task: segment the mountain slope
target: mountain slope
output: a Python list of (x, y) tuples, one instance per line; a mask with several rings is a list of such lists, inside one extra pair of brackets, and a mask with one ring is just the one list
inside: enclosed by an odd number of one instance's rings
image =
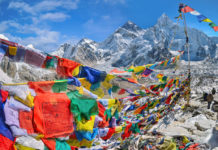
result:
[[(127, 66), (133, 64), (137, 65), (141, 65), (154, 62), (163, 60), (172, 56), (169, 50), (185, 50), (185, 40), (184, 27), (179, 25), (175, 23), (164, 13), (158, 20), (154, 26), (147, 29), (142, 28), (130, 21), (126, 22), (123, 26), (120, 27), (112, 34), (102, 42), (98, 43), (89, 39), (83, 39), (73, 46), (68, 44), (65, 44), (60, 47), (58, 51), (54, 52), (54, 54), (78, 61), (86, 65), (92, 66), (95, 65), (104, 65), (118, 67)], [(203, 60), (208, 57), (215, 58), (216, 56), (216, 50), (218, 42), (217, 42), (216, 37), (209, 37), (202, 32), (193, 28), (188, 28), (188, 33), (189, 37), (190, 47), (191, 60), (196, 61)], [(187, 60), (187, 54), (186, 50), (182, 58), (182, 59)], [(170, 42), (174, 39), (172, 43)]]

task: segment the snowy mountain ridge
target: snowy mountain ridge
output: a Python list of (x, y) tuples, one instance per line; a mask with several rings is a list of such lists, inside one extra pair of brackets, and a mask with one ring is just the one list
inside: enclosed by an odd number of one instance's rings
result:
[[(75, 45), (71, 45), (66, 43), (60, 46), (58, 50), (52, 53), (56, 55), (74, 60), (90, 66), (97, 65), (109, 66), (118, 67), (125, 67), (131, 64), (141, 65), (154, 62), (163, 60), (172, 56), (172, 50), (176, 51), (185, 49), (185, 40), (184, 27), (180, 26), (175, 23), (164, 13), (158, 20), (154, 26), (147, 29), (144, 29), (138, 26), (134, 23), (130, 21), (126, 22), (123, 26), (119, 27), (116, 31), (103, 41), (98, 43), (92, 40), (86, 38), (81, 40)], [(216, 58), (216, 51), (218, 42), (217, 37), (209, 37), (202, 32), (196, 29), (192, 28), (188, 28), (188, 33), (190, 41), (190, 46), (191, 60), (196, 61), (200, 61), (205, 59), (209, 56), (211, 58)], [(187, 53), (186, 51), (181, 59), (187, 60)], [(168, 49), (171, 44), (171, 49)], [(174, 36), (172, 44), (171, 41)]]

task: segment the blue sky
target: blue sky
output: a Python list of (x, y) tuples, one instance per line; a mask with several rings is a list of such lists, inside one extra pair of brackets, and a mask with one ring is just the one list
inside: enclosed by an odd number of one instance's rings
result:
[[(218, 0), (0, 0), (0, 34), (3, 34), (12, 41), (18, 42), (24, 45), (32, 44), (37, 48), (49, 52), (57, 49), (59, 45), (65, 42), (69, 42), (73, 44), (77, 43), (82, 38), (89, 38), (98, 42), (102, 41), (115, 31), (119, 27), (129, 20), (135, 23), (142, 28), (147, 28), (153, 26), (161, 15), (161, 14), (165, 13), (174, 21), (175, 21), (174, 17), (178, 15), (178, 6), (181, 2), (186, 4), (195, 9), (213, 21), (213, 22), (218, 24)], [(188, 13), (186, 16), (188, 25), (203, 31), (210, 36), (218, 36), (218, 32), (214, 32), (213, 29), (208, 26), (208, 23), (199, 23), (195, 17)]]

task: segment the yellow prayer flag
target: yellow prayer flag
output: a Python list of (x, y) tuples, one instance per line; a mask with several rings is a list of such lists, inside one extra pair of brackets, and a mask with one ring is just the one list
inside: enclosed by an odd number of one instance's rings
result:
[(81, 80), (80, 81), (82, 86), (88, 90), (90, 91), (91, 85), (91, 83), (85, 79)]
[(121, 133), (122, 131), (122, 126), (116, 126), (115, 129), (115, 133)]
[(134, 73), (143, 72), (141, 71), (145, 70), (146, 67), (144, 66), (138, 66), (134, 68)]
[(186, 136), (183, 136), (183, 143), (187, 144), (188, 143), (190, 142)]
[(103, 98), (104, 96), (104, 91), (100, 88), (97, 89), (93, 91), (92, 89), (91, 91), (92, 93), (97, 95), (99, 98)]
[(17, 47), (15, 47), (9, 46), (9, 55), (11, 55), (15, 56), (17, 52)]
[(169, 60), (166, 60), (164, 63), (165, 68), (166, 67)]
[(129, 70), (130, 69), (134, 69), (134, 66), (132, 65), (127, 69)]
[(15, 146), (18, 150), (35, 150), (37, 149), (33, 148), (21, 145), (21, 144), (16, 143)]
[(76, 139), (70, 139), (66, 141), (70, 146), (74, 146), (78, 147), (85, 146), (88, 148), (90, 148), (92, 146), (93, 140), (91, 141), (89, 141), (85, 139), (81, 140), (83, 141), (79, 141)]
[(207, 18), (201, 21), (205, 22), (213, 22), (209, 19)]
[(15, 95), (14, 98), (15, 99), (19, 101), (25, 105), (32, 108), (34, 105), (34, 98), (29, 91), (29, 94), (27, 96), (25, 100), (20, 98), (21, 97), (19, 97)]
[(114, 79), (116, 77), (113, 75), (107, 74), (106, 78), (105, 79), (102, 83), (102, 84), (104, 87), (105, 88), (108, 90), (108, 89), (112, 88), (112, 84), (110, 84), (110, 80)]
[(81, 85), (80, 87), (76, 87), (77, 91), (78, 89), (79, 94), (83, 95), (84, 94), (83, 87)]
[(73, 76), (77, 76), (78, 75), (80, 70), (79, 71), (80, 66), (81, 65), (78, 66), (74, 69), (72, 74)]
[(90, 117), (92, 118), (91, 119), (87, 121), (86, 119), (82, 118), (82, 120), (81, 121), (77, 121), (76, 119), (76, 129), (80, 131), (87, 131), (92, 132), (93, 130), (95, 119), (95, 115), (94, 115)]
[(163, 77), (163, 74), (157, 74), (156, 78), (157, 77), (159, 79)]
[(153, 65), (155, 64), (148, 64), (144, 66), (147, 68), (148, 68), (152, 66)]
[(109, 109), (114, 105), (116, 104), (116, 99), (109, 99), (108, 102), (108, 109)]
[(177, 56), (176, 57), (177, 62), (180, 58), (180, 55), (179, 55)]
[(40, 141), (42, 137), (43, 139), (44, 135), (43, 134), (39, 134), (35, 137), (34, 138), (39, 141), (39, 139)]

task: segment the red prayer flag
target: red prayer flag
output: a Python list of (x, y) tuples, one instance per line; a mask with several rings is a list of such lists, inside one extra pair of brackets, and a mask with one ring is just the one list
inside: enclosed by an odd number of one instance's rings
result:
[(6, 137), (0, 134), (0, 150), (14, 150), (14, 142), (9, 139)]
[(128, 99), (132, 102), (133, 102), (140, 98), (140, 96), (136, 96), (130, 99)]
[(130, 124), (126, 126), (124, 133), (121, 135), (123, 140), (126, 138), (127, 138), (131, 135), (132, 131), (130, 129), (132, 125), (132, 123), (130, 123)]
[(102, 139), (106, 141), (106, 140), (110, 139), (115, 132), (115, 128), (109, 128), (107, 135), (105, 137), (101, 137)]
[(53, 84), (54, 86), (54, 81), (42, 81), (38, 82), (28, 82), (28, 84), (30, 88), (35, 90), (36, 93), (40, 93), (49, 92), (51, 91)]
[(2, 102), (5, 102), (8, 96), (8, 92), (3, 90), (0, 90), (0, 97), (2, 98)]
[(56, 148), (56, 143), (55, 139), (47, 139), (43, 138), (41, 139), (46, 146), (49, 150), (55, 150)]
[(193, 10), (195, 9), (190, 8), (192, 7), (186, 6), (180, 10), (184, 13), (195, 11)]
[(119, 89), (121, 90), (117, 93), (120, 95), (125, 94), (125, 91), (127, 90), (123, 89)]
[(216, 26), (214, 27), (213, 28), (216, 33), (218, 30), (218, 26)]
[(80, 64), (74, 61), (64, 58), (59, 58), (58, 60), (57, 73), (62, 76), (67, 77), (72, 77), (72, 74), (75, 68), (80, 65)]
[(170, 104), (171, 99), (173, 94), (170, 94), (167, 99), (166, 98), (165, 104)]
[(23, 110), (19, 111), (19, 117), (20, 127), (27, 130), (28, 134), (32, 134), (34, 133), (33, 120), (33, 111), (31, 110), (30, 112), (26, 111), (21, 111)]
[(0, 43), (10, 46), (17, 47), (19, 45), (17, 43), (6, 40), (0, 38)]
[(36, 130), (40, 133), (44, 134), (45, 139), (46, 138), (57, 137), (69, 136), (68, 135), (73, 132), (73, 118), (72, 114), (70, 110), (70, 105), (71, 101), (65, 93), (52, 93), (46, 92), (48, 93), (38, 93), (34, 100), (35, 105), (34, 106), (34, 122), (36, 126)]

